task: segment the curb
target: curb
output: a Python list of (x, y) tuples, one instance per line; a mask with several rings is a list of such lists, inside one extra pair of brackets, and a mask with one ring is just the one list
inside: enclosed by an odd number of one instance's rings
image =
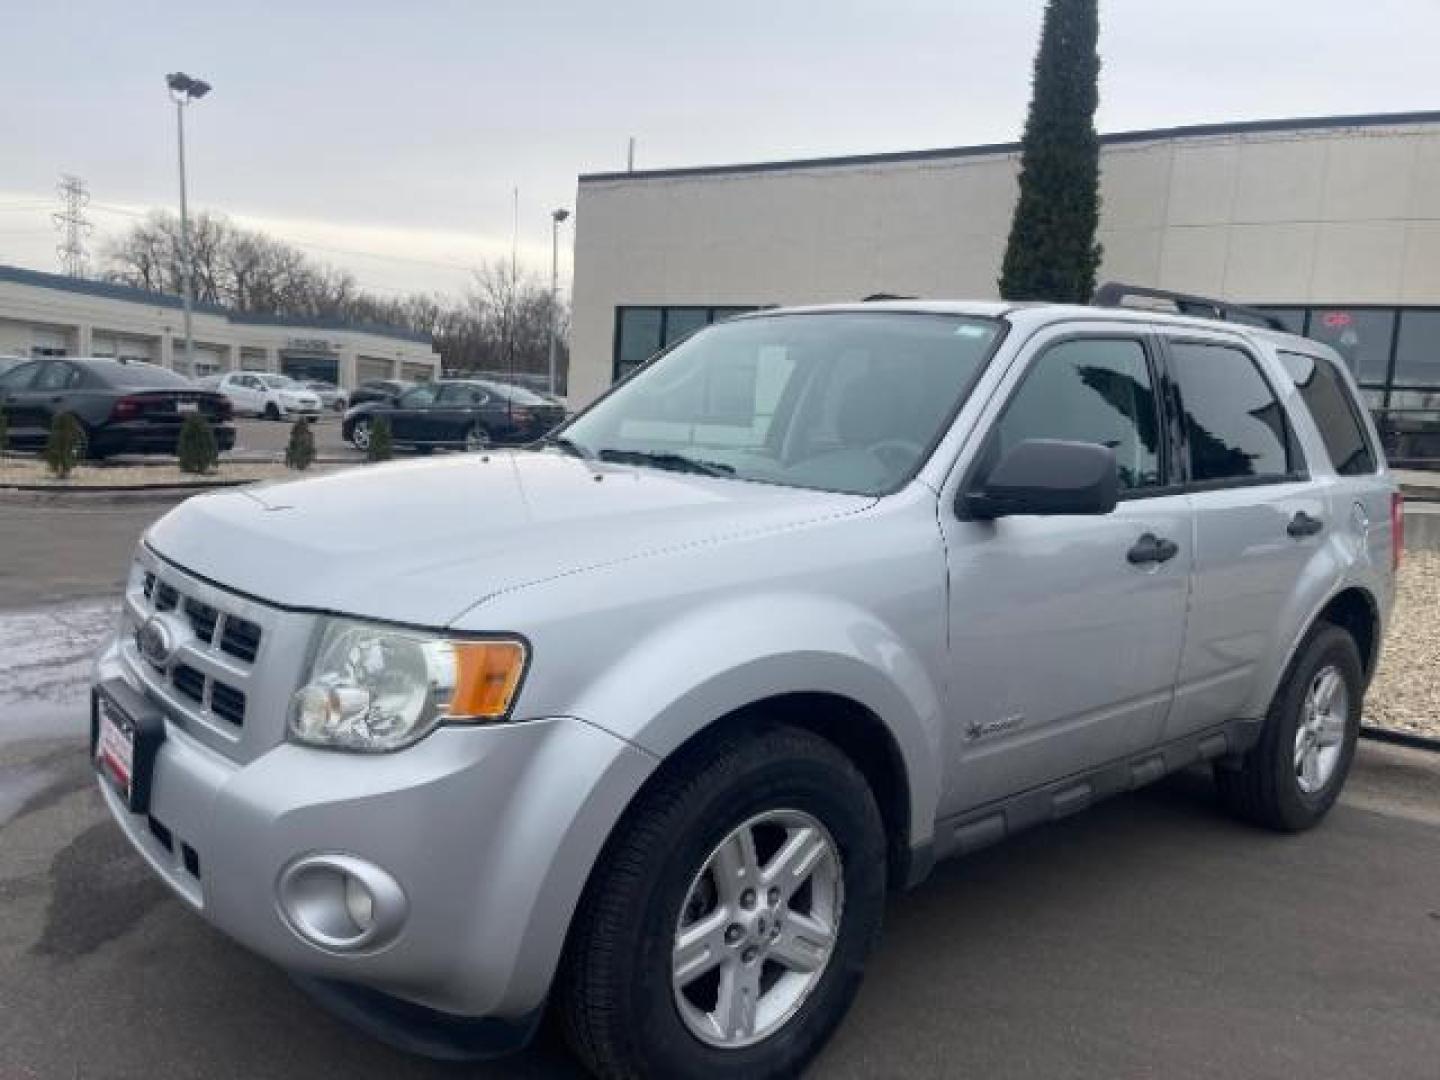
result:
[(1394, 729), (1376, 727), (1362, 724), (1359, 731), (1360, 737), (1374, 741), (1408, 748), (1440, 753), (1440, 738)]

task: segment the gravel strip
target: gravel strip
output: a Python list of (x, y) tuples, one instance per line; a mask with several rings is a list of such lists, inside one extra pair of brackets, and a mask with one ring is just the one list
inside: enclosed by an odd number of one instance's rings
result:
[(1397, 600), (1384, 645), (1381, 664), (1367, 696), (1364, 723), (1374, 726), (1440, 738), (1440, 552), (1406, 551), (1400, 568)]

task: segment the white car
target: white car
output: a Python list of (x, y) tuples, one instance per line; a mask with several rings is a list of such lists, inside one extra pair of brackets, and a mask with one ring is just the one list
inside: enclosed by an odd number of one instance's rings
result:
[(260, 372), (231, 372), (201, 380), (203, 384), (214, 388), (229, 397), (236, 415), (248, 415), (281, 421), (295, 415), (312, 419), (318, 417), (323, 409), (320, 396), (283, 375)]

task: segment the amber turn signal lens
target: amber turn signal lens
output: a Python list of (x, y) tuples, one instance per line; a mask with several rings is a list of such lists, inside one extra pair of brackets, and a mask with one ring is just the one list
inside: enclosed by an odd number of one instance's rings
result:
[(456, 686), (447, 714), (454, 718), (493, 719), (502, 717), (508, 712), (525, 667), (526, 651), (524, 644), (514, 641), (494, 641), (476, 642), (452, 641), (456, 662)]

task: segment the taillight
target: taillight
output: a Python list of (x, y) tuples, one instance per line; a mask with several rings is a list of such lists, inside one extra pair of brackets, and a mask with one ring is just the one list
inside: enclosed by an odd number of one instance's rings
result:
[(1404, 495), (1397, 491), (1392, 494), (1391, 505), (1392, 565), (1392, 570), (1398, 570), (1402, 559), (1404, 544)]
[(116, 420), (123, 420), (132, 418), (139, 415), (142, 411), (143, 403), (139, 397), (120, 397), (112, 406), (111, 419)]

